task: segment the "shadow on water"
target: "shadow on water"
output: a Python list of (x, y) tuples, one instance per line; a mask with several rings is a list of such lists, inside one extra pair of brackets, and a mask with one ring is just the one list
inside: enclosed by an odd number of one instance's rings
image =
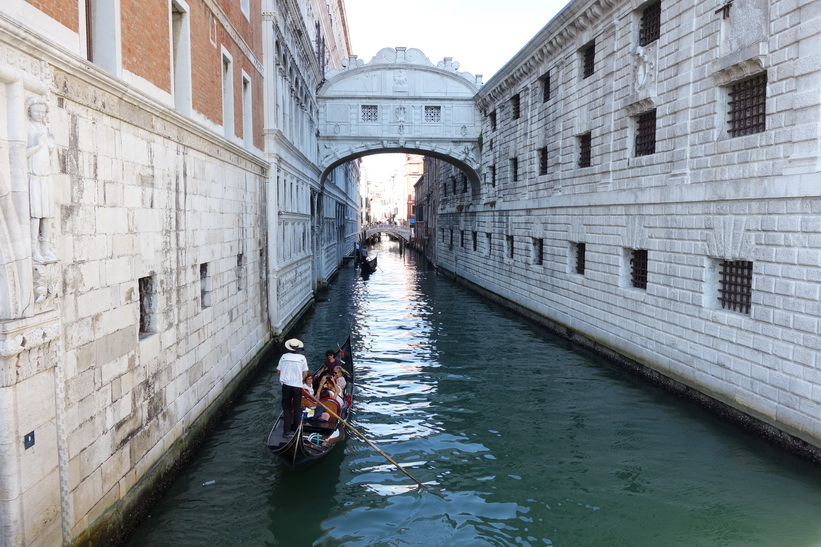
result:
[(617, 368), (478, 298), (473, 294), (386, 242), (379, 251), (379, 270), (365, 281), (348, 265), (294, 334), (304, 340), (312, 369), (320, 364), (324, 354), (351, 331), (357, 363), (357, 399), (351, 423), (418, 479), (435, 486), (436, 493), (424, 492), (355, 436), (306, 473), (293, 473), (278, 464), (263, 443), (278, 411), (279, 390), (274, 361), (264, 364), (257, 382), (249, 388), (133, 537), (130, 545), (251, 545), (392, 546), (397, 545), (726, 546), (821, 546), (821, 470), (624, 373)]

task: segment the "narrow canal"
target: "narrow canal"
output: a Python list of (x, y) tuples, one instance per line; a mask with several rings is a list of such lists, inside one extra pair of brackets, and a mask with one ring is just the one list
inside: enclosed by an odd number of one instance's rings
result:
[(637, 381), (611, 365), (486, 302), (386, 242), (379, 249), (379, 271), (362, 281), (348, 264), (294, 335), (304, 340), (311, 369), (319, 366), (325, 352), (351, 332), (357, 366), (357, 395), (352, 424), (421, 481), (433, 485), (431, 492), (415, 490), (411, 481), (368, 446), (353, 436), (311, 471), (292, 473), (276, 462), (265, 446), (266, 436), (279, 410), (279, 389), (274, 360), (263, 367), (254, 386), (250, 387), (129, 541), (132, 546), (250, 545), (319, 546), (474, 545), (639, 546), (821, 546), (821, 469), (789, 455), (687, 403)]

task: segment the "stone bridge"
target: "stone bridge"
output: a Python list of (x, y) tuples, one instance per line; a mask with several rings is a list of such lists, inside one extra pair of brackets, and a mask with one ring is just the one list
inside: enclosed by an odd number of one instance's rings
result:
[(411, 232), (410, 228), (404, 226), (390, 225), (385, 225), (373, 225), (369, 226), (364, 229), (365, 237), (368, 238), (375, 234), (382, 233), (393, 235), (401, 238), (408, 242), (411, 237)]
[(356, 158), (376, 153), (412, 153), (440, 158), (461, 168), (473, 184), (479, 181), (481, 114), (473, 99), (481, 85), (481, 77), (458, 71), (459, 65), (447, 57), (435, 66), (419, 49), (383, 48), (368, 64), (352, 55), (343, 65), (343, 69), (329, 71), (317, 95), (319, 110), (319, 155), (323, 178), (338, 165)]

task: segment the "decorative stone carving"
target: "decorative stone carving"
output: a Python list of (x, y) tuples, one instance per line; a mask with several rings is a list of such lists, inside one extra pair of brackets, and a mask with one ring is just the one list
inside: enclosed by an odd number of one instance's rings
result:
[(637, 93), (641, 93), (645, 88), (649, 80), (655, 80), (655, 63), (647, 49), (639, 45), (634, 53), (635, 65), (635, 76), (634, 89)]
[(29, 197), (31, 221), (31, 243), (32, 257), (35, 263), (51, 263), (59, 260), (50, 247), (50, 222), (54, 214), (54, 183), (52, 177), (52, 153), (54, 149), (54, 139), (47, 127), (45, 121), (49, 106), (42, 97), (32, 97), (26, 102), (29, 119), (27, 149), (29, 180)]

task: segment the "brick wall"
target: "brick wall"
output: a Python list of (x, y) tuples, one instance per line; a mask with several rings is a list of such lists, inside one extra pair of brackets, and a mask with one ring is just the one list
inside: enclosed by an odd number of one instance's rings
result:
[(54, 0), (25, 0), (31, 5), (70, 29), (76, 32), (79, 28), (79, 12), (78, 1)]
[(171, 92), (170, 39), (168, 0), (142, 0), (138, 2), (121, 2), (122, 52), (123, 68), (145, 79), (164, 91)]

